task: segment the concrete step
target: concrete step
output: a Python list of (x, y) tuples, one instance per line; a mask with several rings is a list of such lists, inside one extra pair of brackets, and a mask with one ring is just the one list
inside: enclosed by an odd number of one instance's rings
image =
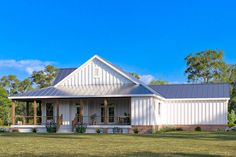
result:
[(59, 129), (58, 128), (57, 133), (73, 133), (72, 130), (72, 126), (70, 125), (61, 125)]

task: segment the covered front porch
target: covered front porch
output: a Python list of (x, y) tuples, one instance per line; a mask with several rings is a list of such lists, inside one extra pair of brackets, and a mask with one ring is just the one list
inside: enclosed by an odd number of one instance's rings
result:
[[(26, 105), (26, 114), (22, 115), (15, 115), (15, 103), (20, 100), (12, 100), (12, 128), (27, 128), (32, 127), (38, 128), (47, 127), (53, 124), (56, 126), (56, 131), (61, 133), (66, 132), (75, 132), (77, 125), (82, 125), (86, 127), (86, 133), (95, 133), (97, 129), (101, 129), (102, 132), (111, 133), (114, 128), (119, 128), (123, 129), (123, 133), (128, 133), (128, 129), (131, 128), (131, 98), (129, 97), (95, 97), (91, 98), (55, 99), (37, 99), (20, 101), (22, 105)], [(34, 106), (33, 107), (33, 111), (29, 111), (30, 105)]]

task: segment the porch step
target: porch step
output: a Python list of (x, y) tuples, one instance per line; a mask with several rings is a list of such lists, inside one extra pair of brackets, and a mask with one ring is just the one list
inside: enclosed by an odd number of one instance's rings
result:
[(70, 125), (61, 125), (59, 129), (58, 128), (57, 133), (73, 133), (72, 130), (72, 126)]

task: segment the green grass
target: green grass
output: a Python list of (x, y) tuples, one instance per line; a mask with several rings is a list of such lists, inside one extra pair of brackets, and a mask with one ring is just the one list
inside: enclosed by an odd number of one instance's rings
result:
[(225, 133), (201, 132), (170, 132), (154, 135), (123, 135), (93, 134), (94, 135), (87, 134), (73, 134), (69, 135), (59, 134), (30, 134), (8, 133), (0, 133), (0, 156), (8, 156), (13, 157), (20, 156), (24, 157), (33, 156), (50, 156), (59, 157), (86, 156), (99, 157), (106, 156), (110, 157), (129, 156), (138, 156), (142, 157), (149, 156), (200, 156), (236, 156), (236, 133), (230, 132)]

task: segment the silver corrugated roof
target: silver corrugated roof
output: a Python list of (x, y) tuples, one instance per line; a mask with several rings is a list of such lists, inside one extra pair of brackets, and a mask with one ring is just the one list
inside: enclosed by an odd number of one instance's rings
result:
[(229, 98), (230, 96), (230, 88), (228, 84), (170, 84), (168, 85), (151, 85), (150, 87), (152, 88), (166, 98), (172, 99), (183, 98)]
[(30, 97), (74, 97), (88, 97), (117, 96), (121, 95), (121, 96), (125, 95), (126, 96), (133, 95), (154, 94), (144, 87), (145, 86), (139, 85), (130, 84), (128, 85), (91, 85), (75, 87), (61, 87), (63, 86), (53, 87), (53, 86), (41, 89), (31, 91), (24, 93), (11, 96), (17, 99), (18, 98), (25, 97), (23, 98)]

